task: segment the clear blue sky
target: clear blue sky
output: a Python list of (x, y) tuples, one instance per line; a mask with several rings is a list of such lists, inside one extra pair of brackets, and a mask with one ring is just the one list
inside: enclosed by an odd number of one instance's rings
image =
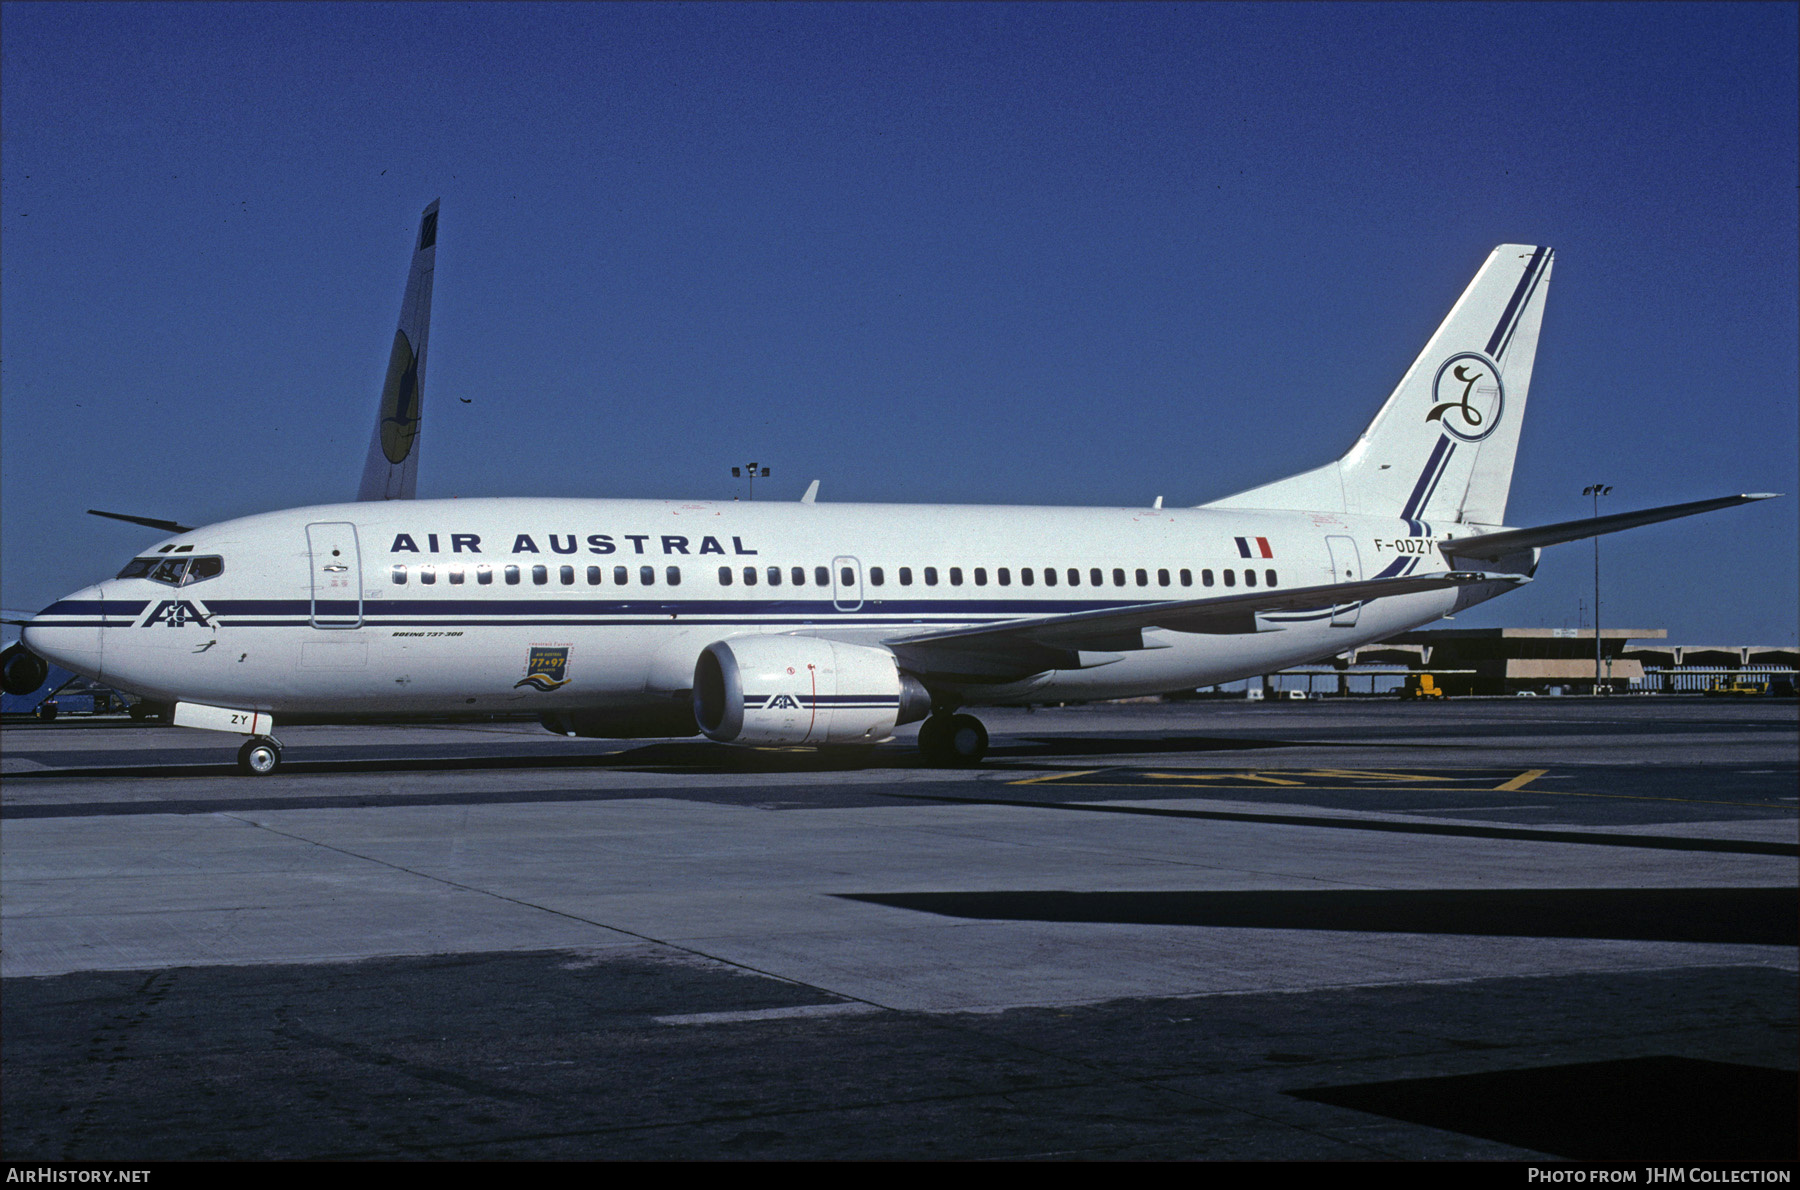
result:
[[(775, 470), (757, 497), (795, 499), (816, 476), (826, 500), (1189, 505), (1322, 463), (1346, 449), (1495, 243), (1550, 243), (1559, 254), (1508, 519), (1523, 526), (1586, 514), (1583, 485), (1607, 481), (1614, 511), (1742, 491), (1787, 491), (1789, 498), (1605, 539), (1605, 623), (1666, 629), (1687, 643), (1795, 641), (1800, 380), (1796, 5), (1038, 5), (6, 4), (2, 10), (3, 604), (28, 609), (108, 575), (155, 533), (82, 515), (89, 506), (203, 523), (255, 511), (351, 498), (357, 485), (419, 209), (443, 199), (419, 495), (732, 496), (729, 466), (754, 458)], [(1592, 584), (1586, 543), (1552, 549), (1533, 587), (1458, 618), (1458, 625), (1572, 626)]]

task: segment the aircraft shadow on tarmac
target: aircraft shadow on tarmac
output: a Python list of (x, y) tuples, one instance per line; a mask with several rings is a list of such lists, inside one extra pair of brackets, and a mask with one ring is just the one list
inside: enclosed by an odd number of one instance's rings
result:
[(1790, 886), (1763, 888), (1670, 888), (1198, 891), (1003, 891), (836, 894), (848, 899), (947, 916), (981, 919), (1275, 929), (1572, 938), (1793, 946), (1800, 943), (1800, 907)]
[(1793, 1161), (1798, 1134), (1796, 1080), (1792, 1070), (1664, 1055), (1288, 1091), (1294, 1098), (1335, 1105), (1489, 1139), (1575, 1161), (1665, 1163), (1784, 1163)]

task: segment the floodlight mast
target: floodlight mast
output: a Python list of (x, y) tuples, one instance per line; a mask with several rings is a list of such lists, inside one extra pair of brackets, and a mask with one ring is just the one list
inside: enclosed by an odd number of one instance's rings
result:
[[(1607, 691), (1603, 684), (1602, 653), (1600, 626), (1600, 580), (1599, 557), (1599, 534), (1593, 536), (1594, 550), (1594, 614), (1595, 670), (1594, 691), (1597, 696), (1603, 696)], [(1593, 497), (1594, 519), (1598, 520), (1598, 498), (1613, 491), (1611, 486), (1597, 483), (1584, 488), (1583, 494)]]

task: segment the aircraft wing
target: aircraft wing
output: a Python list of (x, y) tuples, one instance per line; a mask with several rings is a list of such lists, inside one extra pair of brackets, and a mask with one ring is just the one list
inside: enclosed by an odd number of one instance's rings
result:
[(1513, 552), (1589, 538), (1635, 527), (1776, 497), (1774, 493), (1735, 495), (1594, 518), (1587, 518), (1531, 528), (1502, 531), (1446, 541), (1439, 547), (1446, 556), (1479, 559), (1497, 559)]
[(1278, 625), (1257, 623), (1258, 613), (1319, 608), (1484, 582), (1522, 583), (1529, 580), (1523, 575), (1460, 571), (1429, 575), (1379, 579), (1296, 588), (1251, 590), (1228, 595), (1153, 603), (889, 637), (883, 643), (897, 655), (903, 668), (917, 673), (992, 681), (1024, 676), (1055, 668), (1077, 668), (1106, 660), (1080, 658), (1082, 653), (1113, 653), (1146, 649), (1142, 630), (1157, 628), (1187, 633), (1236, 634), (1281, 630)]

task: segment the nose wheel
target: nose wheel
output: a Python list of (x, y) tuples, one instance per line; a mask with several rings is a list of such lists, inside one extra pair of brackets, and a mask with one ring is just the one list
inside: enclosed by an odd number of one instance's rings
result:
[(253, 737), (242, 746), (238, 753), (238, 764), (241, 771), (248, 775), (267, 775), (274, 772), (281, 764), (282, 753), (280, 744), (273, 737), (260, 736)]
[(933, 715), (921, 725), (917, 742), (926, 762), (936, 767), (972, 767), (978, 765), (985, 755), (989, 740), (988, 733), (981, 721), (970, 714)]

